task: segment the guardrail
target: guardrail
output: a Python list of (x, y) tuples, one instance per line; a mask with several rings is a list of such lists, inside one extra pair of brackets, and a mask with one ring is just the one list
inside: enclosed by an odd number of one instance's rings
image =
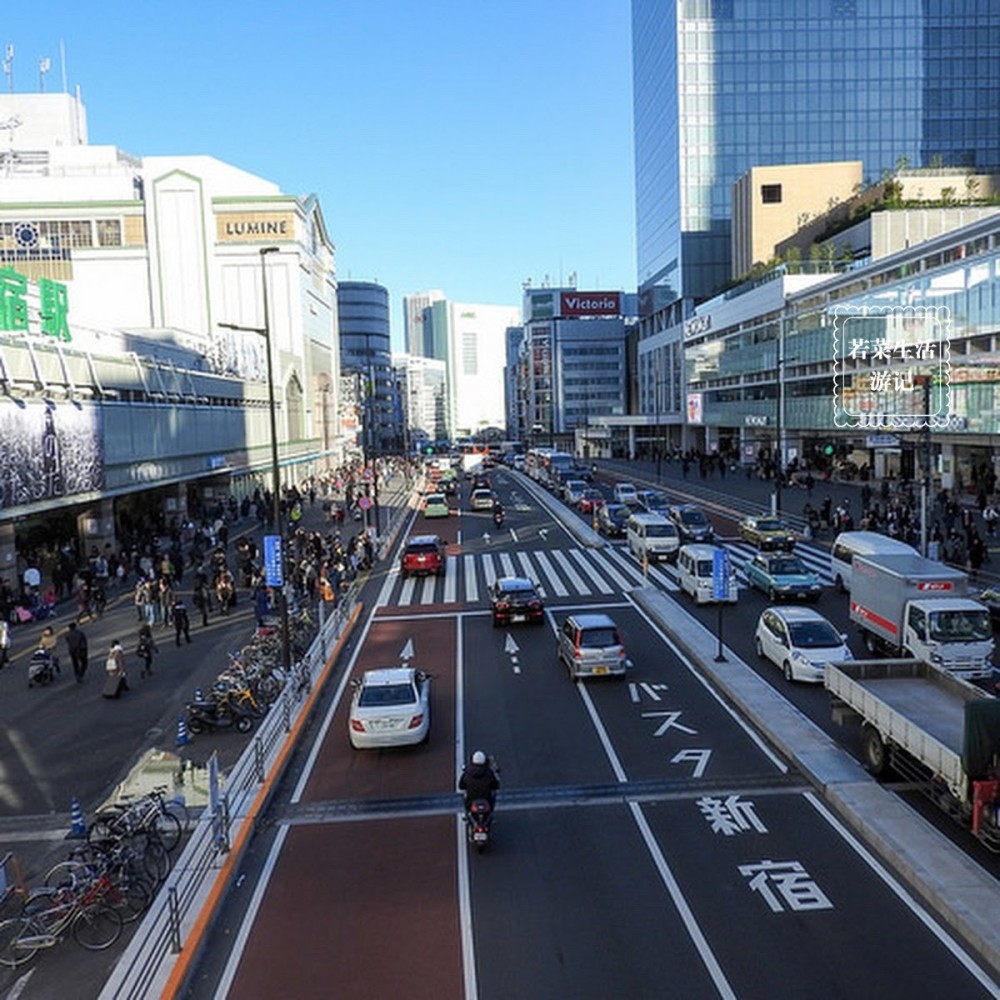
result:
[(356, 620), (358, 587), (356, 583), (333, 612), (321, 623), (319, 633), (303, 659), (295, 667), (282, 692), (228, 776), (221, 791), (218, 810), (206, 809), (195, 823), (193, 831), (181, 855), (100, 994), (100, 1000), (132, 1000), (163, 995), (188, 944), (193, 938), (195, 949), (233, 869), (234, 844), (244, 845), (281, 771), (300, 724), (315, 700), (313, 689), (339, 643)]

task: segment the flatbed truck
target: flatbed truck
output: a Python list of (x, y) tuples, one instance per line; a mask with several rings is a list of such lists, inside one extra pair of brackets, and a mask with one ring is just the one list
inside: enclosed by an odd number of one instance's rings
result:
[(840, 723), (860, 723), (862, 754), (867, 769), (876, 777), (884, 774), (891, 768), (909, 780), (920, 783), (938, 805), (967, 827), (992, 851), (1000, 854), (1000, 783), (997, 770), (1000, 759), (1000, 701), (983, 690), (926, 661), (907, 659), (854, 661), (825, 665), (825, 685), (831, 696), (834, 720)]

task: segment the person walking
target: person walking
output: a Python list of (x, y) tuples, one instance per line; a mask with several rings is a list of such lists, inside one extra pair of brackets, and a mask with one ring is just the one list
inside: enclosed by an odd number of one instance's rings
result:
[(209, 625), (210, 593), (207, 583), (203, 577), (198, 579), (195, 585), (193, 595), (193, 600), (195, 608), (199, 611), (202, 617), (203, 627)]
[(88, 640), (83, 630), (78, 627), (77, 622), (70, 620), (65, 637), (70, 660), (77, 683), (82, 683), (88, 666)]
[(153, 671), (153, 657), (158, 651), (151, 627), (147, 624), (143, 624), (139, 629), (136, 653), (144, 665), (140, 672), (140, 677), (150, 677)]
[(60, 674), (60, 668), (59, 659), (56, 653), (58, 639), (52, 626), (45, 626), (42, 632), (39, 640), (38, 647), (45, 650), (51, 658), (53, 669), (56, 674)]
[(174, 600), (172, 608), (172, 618), (175, 630), (177, 647), (181, 645), (181, 636), (183, 635), (189, 645), (191, 641), (190, 634), (190, 623), (187, 609), (185, 603), (181, 597), (177, 596)]
[(125, 654), (120, 641), (116, 639), (112, 643), (105, 664), (106, 679), (102, 693), (102, 697), (110, 699), (118, 699), (123, 692), (128, 690)]

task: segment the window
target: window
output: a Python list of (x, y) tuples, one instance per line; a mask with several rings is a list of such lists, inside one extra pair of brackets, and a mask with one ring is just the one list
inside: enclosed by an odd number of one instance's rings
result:
[(766, 184), (761, 186), (761, 199), (763, 204), (776, 204), (782, 202), (782, 188), (781, 184)]

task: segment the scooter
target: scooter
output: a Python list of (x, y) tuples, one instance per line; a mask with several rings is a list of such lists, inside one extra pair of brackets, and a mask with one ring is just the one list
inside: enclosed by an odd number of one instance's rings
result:
[(198, 734), (211, 730), (234, 728), (241, 733), (249, 733), (254, 725), (254, 719), (252, 715), (232, 705), (227, 695), (216, 699), (207, 699), (189, 702), (186, 706), (187, 726), (191, 733)]
[(44, 686), (54, 681), (56, 673), (56, 661), (53, 655), (45, 649), (38, 648), (31, 655), (28, 665), (28, 687), (31, 688), (35, 685)]
[(489, 845), (491, 838), (491, 829), (493, 817), (493, 809), (487, 799), (476, 799), (467, 804), (464, 817), (466, 825), (467, 838), (469, 845), (475, 847), (478, 852), (485, 850)]

